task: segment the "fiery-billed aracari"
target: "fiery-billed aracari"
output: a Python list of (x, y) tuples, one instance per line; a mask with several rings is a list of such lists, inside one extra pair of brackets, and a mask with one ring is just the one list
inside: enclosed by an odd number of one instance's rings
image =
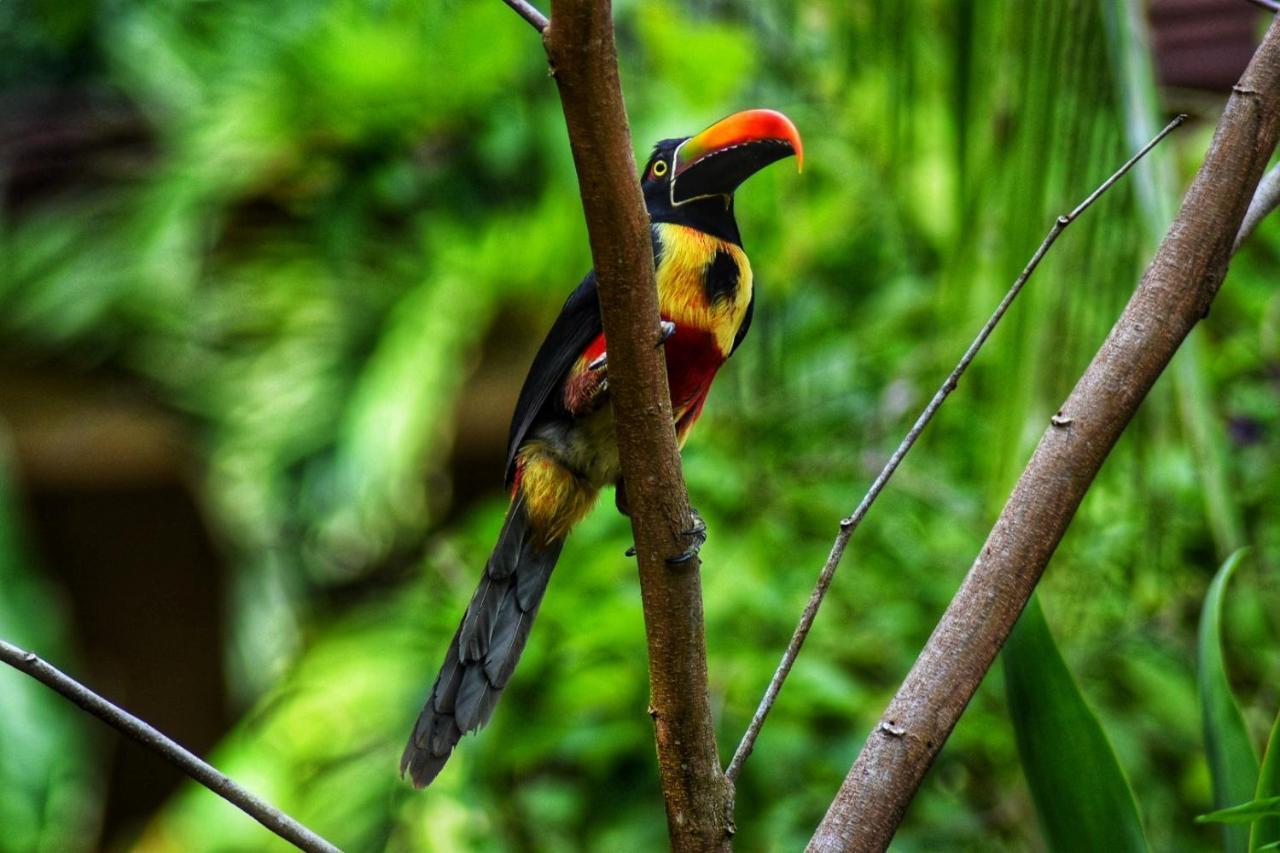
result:
[[(594, 271), (572, 292), (536, 355), (521, 392), (510, 428), (506, 478), (513, 497), (503, 527), (401, 760), (401, 773), (408, 772), (415, 786), (426, 786), (437, 776), (463, 733), (485, 725), (519, 658), (566, 536), (591, 508), (602, 486), (616, 485), (619, 510), (626, 511), (608, 389), (606, 344), (602, 329)], [(749, 110), (725, 118), (693, 137), (659, 141), (644, 168), (641, 183), (650, 220), (664, 346), (677, 436), (681, 446), (700, 414), (716, 371), (743, 341), (751, 321), (754, 303), (753, 278), (734, 216), (734, 191), (752, 174), (783, 157), (803, 158), (800, 136), (789, 118), (770, 110)], [(695, 512), (694, 548), (675, 559), (689, 559), (706, 534)]]

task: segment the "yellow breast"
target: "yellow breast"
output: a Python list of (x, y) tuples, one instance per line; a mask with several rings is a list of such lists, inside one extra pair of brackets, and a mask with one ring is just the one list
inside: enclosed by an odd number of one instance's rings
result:
[[(655, 224), (661, 240), (662, 252), (656, 272), (657, 286), (661, 313), (679, 326), (693, 327), (707, 332), (713, 336), (722, 354), (727, 358), (752, 298), (752, 271), (746, 255), (739, 246), (686, 226), (670, 223)], [(732, 295), (713, 301), (708, 299), (706, 286), (707, 276), (716, 257), (721, 252), (728, 254), (737, 266), (739, 279)]]

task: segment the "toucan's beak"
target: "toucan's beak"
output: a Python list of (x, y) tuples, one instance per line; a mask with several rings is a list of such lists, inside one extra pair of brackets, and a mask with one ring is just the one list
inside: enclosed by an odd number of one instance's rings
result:
[(764, 167), (782, 158), (795, 155), (799, 169), (803, 164), (803, 147), (798, 131), (792, 122), (780, 112), (766, 109), (753, 109), (731, 115), (680, 144), (675, 153), (671, 186), (672, 203), (679, 204), (699, 198), (732, 194), (742, 182)]

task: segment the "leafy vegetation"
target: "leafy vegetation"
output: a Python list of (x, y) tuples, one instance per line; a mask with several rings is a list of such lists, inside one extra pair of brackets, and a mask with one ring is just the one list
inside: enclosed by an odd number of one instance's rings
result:
[[(413, 792), (394, 775), (399, 751), (499, 527), (505, 421), (533, 348), (589, 260), (563, 124), (536, 36), (497, 0), (339, 0), (98, 2), (0, 4), (0, 85), (8, 95), (75, 91), (94, 106), (83, 121), (132, 126), (138, 141), (107, 160), (75, 159), (49, 188), (13, 195), (0, 230), (0, 336), (6, 361), (128, 380), (181, 419), (200, 463), (195, 489), (230, 563), (225, 660), (237, 723), (211, 756), (226, 771), (348, 850), (649, 850), (666, 840), (648, 717), (643, 629), (626, 524), (605, 499), (568, 544), (525, 657), (490, 728), (470, 739), (428, 792)], [(712, 693), (725, 757), (747, 724), (829, 547), (834, 530), (1052, 222), (1126, 157), (1156, 113), (1146, 57), (1128, 4), (1085, 0), (744, 3), (617, 2), (623, 80), (637, 144), (694, 131), (739, 107), (772, 106), (792, 116), (806, 139), (805, 175), (766, 170), (739, 193), (738, 215), (760, 287), (752, 334), (722, 375), (684, 456), (691, 496), (711, 528), (703, 559)], [(1060, 686), (1074, 677), (1129, 779), (1151, 849), (1217, 850), (1220, 827), (1196, 824), (1197, 814), (1275, 793), (1275, 747), (1264, 762), (1272, 785), (1223, 802), (1203, 746), (1196, 679), (1196, 622), (1214, 564), (1245, 540), (1255, 546), (1255, 571), (1241, 575), (1218, 623), (1244, 743), (1259, 745), (1280, 704), (1279, 469), (1280, 443), (1280, 225), (1268, 221), (1238, 259), (1210, 317), (1115, 451), (1049, 569), (1041, 591), (1061, 646)], [(737, 787), (738, 848), (799, 850), (966, 569), (1040, 433), (1124, 303), (1210, 133), (1205, 123), (1166, 147), (1066, 233), (856, 537), (824, 611)], [(93, 724), (9, 672), (0, 676), (0, 850), (94, 849), (104, 747)], [(897, 838), (899, 849), (1026, 849), (1040, 837), (1006, 698), (1008, 672), (991, 674), (948, 743)], [(84, 650), (33, 550), (21, 544), (22, 503), (0, 499), (0, 634), (59, 661)], [(270, 850), (262, 828), (206, 792), (186, 787), (137, 832), (110, 841), (142, 850)], [(483, 464), (458, 454), (466, 442), (483, 446)], [(14, 493), (18, 476), (5, 464), (1, 494)]]

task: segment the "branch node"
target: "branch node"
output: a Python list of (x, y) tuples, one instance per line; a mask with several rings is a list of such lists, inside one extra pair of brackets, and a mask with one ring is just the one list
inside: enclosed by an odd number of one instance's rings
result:
[(907, 731), (905, 727), (898, 725), (893, 721), (881, 721), (877, 729), (882, 733), (893, 738), (901, 738), (906, 735)]
[(1074, 422), (1073, 418), (1063, 415), (1060, 410), (1058, 413), (1051, 417), (1051, 424), (1055, 427), (1062, 428), (1068, 426)]

